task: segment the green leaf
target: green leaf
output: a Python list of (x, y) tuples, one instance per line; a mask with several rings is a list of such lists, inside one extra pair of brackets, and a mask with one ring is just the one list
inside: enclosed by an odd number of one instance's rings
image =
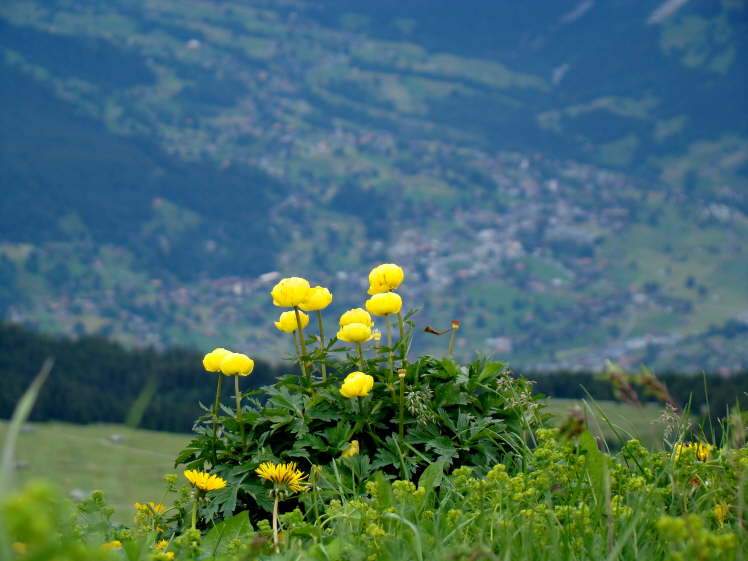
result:
[(596, 498), (597, 504), (602, 504), (604, 497), (607, 473), (607, 464), (605, 455), (599, 450), (595, 439), (589, 431), (585, 431), (579, 436), (578, 443), (579, 447), (585, 456), (585, 467), (591, 482)]
[(503, 362), (489, 362), (484, 365), (482, 370), (477, 379), (477, 383), (483, 383), (491, 379), (496, 377), (500, 372), (504, 370), (505, 366)]
[(418, 482), (418, 487), (421, 487), (425, 489), (427, 494), (440, 485), (444, 472), (444, 468), (447, 463), (443, 460), (438, 460), (428, 466), (421, 475)]
[(248, 515), (248, 511), (243, 511), (215, 525), (203, 538), (201, 544), (205, 551), (209, 552), (212, 557), (216, 557), (225, 553), (232, 540), (245, 537), (253, 531)]

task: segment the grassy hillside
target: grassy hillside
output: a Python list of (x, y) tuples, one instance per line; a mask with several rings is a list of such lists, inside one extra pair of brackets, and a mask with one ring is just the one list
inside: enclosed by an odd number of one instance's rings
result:
[[(121, 425), (109, 424), (79, 425), (49, 422), (28, 424), (19, 438), (16, 453), (16, 482), (21, 483), (36, 478), (45, 478), (55, 483), (73, 499), (97, 489), (104, 490), (110, 504), (115, 507), (118, 519), (126, 523), (134, 513), (133, 502), (159, 501), (164, 491), (163, 474), (176, 473), (173, 464), (175, 456), (189, 441), (191, 435), (132, 429)], [(621, 431), (637, 437), (648, 445), (656, 448), (660, 446), (662, 427), (654, 423), (660, 413), (660, 407), (647, 405), (640, 409), (627, 405), (610, 402), (594, 402), (589, 410), (580, 400), (550, 399), (548, 411), (555, 416), (554, 424), (559, 424), (573, 407), (581, 405), (588, 413), (591, 431), (616, 441), (598, 409)], [(7, 422), (0, 421), (0, 441), (4, 441)]]
[[(121, 522), (129, 521), (134, 512), (133, 502), (159, 501), (164, 492), (163, 474), (174, 473), (173, 460), (189, 439), (189, 435), (132, 429), (115, 424), (77, 425), (62, 423), (31, 423), (19, 437), (16, 453), (16, 479), (19, 484), (35, 478), (44, 478), (55, 483), (72, 499), (79, 499), (97, 489), (103, 490), (114, 508)], [(4, 442), (7, 421), (0, 423), (0, 440)]]

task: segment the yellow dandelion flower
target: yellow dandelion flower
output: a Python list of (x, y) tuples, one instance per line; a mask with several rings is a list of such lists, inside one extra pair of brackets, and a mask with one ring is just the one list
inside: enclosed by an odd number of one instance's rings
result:
[(283, 464), (276, 464), (272, 462), (263, 462), (255, 471), (258, 476), (277, 485), (282, 485), (294, 492), (300, 492), (305, 490), (307, 485), (302, 481), (308, 476), (298, 469), (295, 462), (291, 462)]
[(153, 545), (154, 549), (161, 551), (165, 550), (167, 547), (169, 542), (166, 540), (161, 540)]
[(224, 488), (228, 484), (225, 480), (218, 476), (195, 470), (184, 470), (184, 475), (191, 484), (198, 489), (205, 492)]
[(173, 561), (175, 558), (175, 554), (176, 553), (168, 551), (170, 552), (163, 552), (157, 553), (155, 557), (156, 561)]

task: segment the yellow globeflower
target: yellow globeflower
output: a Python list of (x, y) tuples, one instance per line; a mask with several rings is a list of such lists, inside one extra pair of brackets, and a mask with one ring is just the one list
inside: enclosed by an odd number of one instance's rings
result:
[(195, 470), (185, 470), (183, 473), (189, 482), (196, 488), (204, 492), (221, 489), (226, 487), (227, 483), (224, 479), (218, 476)]
[(215, 348), (214, 350), (204, 356), (203, 361), (203, 365), (206, 371), (211, 372), (219, 372), (221, 363), (226, 356), (231, 354), (231, 351), (224, 348)]
[(271, 295), (273, 299), (273, 304), (280, 307), (291, 307), (298, 306), (304, 302), (309, 297), (311, 289), (308, 280), (298, 277), (283, 278), (275, 285), (271, 291)]
[(373, 321), (370, 314), (365, 310), (361, 308), (355, 308), (347, 311), (340, 316), (339, 321), (339, 325), (342, 327), (348, 324), (355, 323), (363, 324), (369, 327), (373, 327)]
[(305, 311), (316, 311), (324, 309), (329, 306), (333, 299), (331, 292), (327, 288), (320, 286), (316, 286), (311, 288), (307, 299), (298, 306)]
[(255, 471), (258, 476), (277, 485), (285, 487), (294, 492), (300, 492), (305, 490), (308, 486), (302, 481), (308, 476), (298, 469), (295, 462), (291, 462), (283, 464), (276, 464), (272, 462), (263, 462)]
[(354, 456), (360, 454), (359, 441), (357, 440), (352, 440), (347, 447), (341, 454), (341, 458), (345, 458)]
[(362, 343), (371, 339), (372, 335), (370, 326), (360, 323), (351, 323), (341, 327), (337, 334), (337, 338), (343, 341), (351, 343)]
[(221, 372), (225, 375), (237, 375), (246, 376), (252, 373), (255, 365), (253, 359), (242, 353), (231, 353), (223, 359), (220, 366)]
[(372, 269), (369, 275), (369, 279), (370, 287), (368, 291), (370, 295), (381, 293), (397, 289), (404, 279), (404, 273), (402, 268), (394, 264), (382, 264)]
[(398, 313), (402, 307), (402, 299), (396, 292), (386, 292), (384, 293), (375, 294), (365, 302), (366, 308), (371, 314), (378, 316), (385, 316)]
[(360, 371), (356, 371), (347, 375), (342, 384), (340, 390), (341, 395), (347, 398), (367, 396), (373, 387), (374, 381), (373, 377)]
[[(279, 321), (275, 322), (276, 328), (286, 333), (294, 332), (298, 327), (295, 311), (292, 310), (281, 313)], [(299, 312), (299, 316), (301, 321), (301, 325), (302, 329), (308, 325), (309, 321), (309, 316), (303, 312)]]

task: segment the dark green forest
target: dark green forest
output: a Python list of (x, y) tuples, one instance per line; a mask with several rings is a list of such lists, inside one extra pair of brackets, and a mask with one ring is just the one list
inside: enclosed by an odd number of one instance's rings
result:
[[(195, 418), (200, 414), (199, 403), (210, 404), (214, 396), (214, 374), (204, 372), (201, 365), (202, 351), (187, 348), (153, 349), (130, 349), (100, 336), (84, 336), (76, 339), (44, 335), (20, 326), (0, 323), (0, 375), (4, 383), (0, 386), (0, 418), (9, 418), (17, 402), (46, 358), (51, 356), (55, 361), (54, 368), (42, 391), (31, 415), (32, 422), (54, 420), (80, 423), (125, 422), (138, 396), (149, 386), (156, 388), (139, 425), (150, 430), (189, 431)], [(748, 408), (748, 376), (743, 374), (726, 377), (712, 375), (688, 376), (672, 372), (658, 376), (681, 407), (689, 406), (698, 416), (710, 412), (715, 417), (721, 417), (739, 400), (743, 409)], [(603, 400), (616, 399), (611, 383), (598, 374), (586, 372), (558, 372), (550, 373), (522, 373), (535, 382), (535, 390), (549, 396), (563, 398), (593, 398)], [(252, 376), (242, 379), (242, 389), (247, 390), (271, 383), (279, 374), (290, 372), (292, 367), (257, 360)], [(645, 401), (655, 399), (640, 390), (640, 400)], [(224, 387), (224, 398), (228, 399), (231, 390)]]

